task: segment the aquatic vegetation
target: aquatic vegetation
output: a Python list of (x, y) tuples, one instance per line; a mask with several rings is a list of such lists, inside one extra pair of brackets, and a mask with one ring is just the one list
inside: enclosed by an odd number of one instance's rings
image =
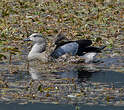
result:
[[(90, 39), (93, 41), (93, 45), (97, 46), (106, 45), (109, 51), (104, 51), (104, 54), (97, 57), (103, 58), (103, 62), (97, 65), (95, 70), (100, 69), (104, 70), (119, 71), (114, 74), (123, 74), (124, 70), (124, 58), (123, 60), (124, 54), (124, 2), (117, 2), (114, 0), (114, 2), (107, 3), (103, 2), (106, 0), (61, 0), (2, 0), (0, 3), (0, 73), (1, 71), (0, 78), (0, 101), (7, 102), (15, 102), (17, 101), (24, 104), (30, 102), (34, 103), (35, 102), (54, 103), (56, 104), (61, 103), (81, 103), (91, 105), (95, 104), (108, 105), (124, 105), (124, 88), (123, 83), (118, 87), (121, 82), (104, 83), (98, 82), (94, 82), (90, 81), (90, 77), (92, 76), (91, 72), (98, 73), (95, 71), (85, 72), (89, 75), (84, 75), (83, 78), (84, 78), (82, 82), (76, 80), (82, 80), (75, 75), (77, 73), (84, 73), (80, 70), (85, 68), (83, 64), (77, 64), (77, 65), (72, 72), (75, 73), (74, 76), (73, 78), (60, 78), (57, 73), (63, 73), (66, 69), (66, 73), (70, 74), (69, 70), (72, 70), (73, 64), (68, 62), (56, 63), (47, 64), (39, 63), (32, 64), (34, 67), (39, 66), (38, 68), (40, 71), (39, 73), (35, 71), (34, 73), (37, 73), (37, 76), (30, 74), (29, 68), (27, 62), (27, 53), (28, 49), (25, 48), (29, 47), (30, 49), (31, 43), (25, 44), (22, 40), (33, 33), (42, 33), (46, 37), (48, 45), (47, 49), (52, 46), (51, 42), (55, 37), (57, 33), (61, 30), (66, 36), (69, 40)], [(76, 68), (81, 68), (77, 72)], [(31, 77), (35, 77), (35, 79), (31, 79)], [(88, 70), (91, 67), (87, 67)], [(41, 79), (37, 78), (41, 77)]]
[[(27, 1), (21, 0), (11, 0), (9, 1), (2, 1), (0, 4), (1, 9), (0, 13), (1, 17), (0, 23), (1, 22), (0, 30), (1, 36), (0, 40), (4, 41), (4, 43), (0, 45), (3, 46), (5, 44), (9, 46), (14, 42), (16, 47), (17, 43), (19, 45), (24, 36), (28, 36), (29, 35), (33, 32), (38, 32), (44, 34), (45, 36), (55, 36), (60, 29), (64, 31), (66, 34), (67, 38), (72, 39), (76, 39), (86, 38), (94, 40), (94, 45), (101, 45), (103, 44), (108, 46), (108, 48), (113, 48), (111, 47), (117, 46), (116, 43), (120, 38), (118, 36), (123, 33), (121, 33), (123, 30), (123, 3), (114, 3), (104, 4), (103, 1), (96, 1), (98, 2), (92, 1), (75, 1), (71, 0), (70, 2), (64, 1), (53, 1), (55, 0), (41, 2), (37, 0), (38, 1), (31, 2), (28, 0)], [(49, 37), (48, 38), (49, 41)]]

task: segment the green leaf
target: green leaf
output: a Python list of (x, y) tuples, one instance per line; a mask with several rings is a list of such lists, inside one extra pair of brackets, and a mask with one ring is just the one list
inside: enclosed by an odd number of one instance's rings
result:
[(99, 42), (103, 39), (101, 37), (97, 37), (96, 40), (96, 42)]
[(43, 92), (42, 86), (40, 84), (38, 87), (38, 91)]
[(7, 59), (7, 58), (4, 54), (0, 54), (0, 60)]

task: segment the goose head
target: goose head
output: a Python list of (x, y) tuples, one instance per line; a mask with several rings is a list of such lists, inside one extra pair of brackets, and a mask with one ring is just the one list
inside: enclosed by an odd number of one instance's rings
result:
[(28, 37), (29, 38), (24, 39), (24, 41), (33, 41), (35, 43), (40, 43), (40, 44), (44, 42), (45, 42), (45, 40), (41, 34), (37, 33), (33, 33), (33, 34)]

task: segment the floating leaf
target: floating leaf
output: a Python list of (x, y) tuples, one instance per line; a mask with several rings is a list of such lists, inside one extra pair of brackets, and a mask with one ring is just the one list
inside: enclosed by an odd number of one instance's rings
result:
[(97, 37), (96, 40), (96, 42), (99, 42), (103, 39), (101, 37)]
[(7, 58), (4, 54), (0, 54), (0, 60), (7, 59)]
[(40, 84), (38, 87), (38, 91), (43, 92), (42, 86)]
[(48, 93), (46, 93), (46, 97), (50, 97), (51, 95)]
[(1, 49), (3, 52), (10, 52), (12, 54), (17, 55), (15, 54), (20, 53), (20, 51), (17, 47), (11, 46), (7, 46), (9, 47), (5, 47)]

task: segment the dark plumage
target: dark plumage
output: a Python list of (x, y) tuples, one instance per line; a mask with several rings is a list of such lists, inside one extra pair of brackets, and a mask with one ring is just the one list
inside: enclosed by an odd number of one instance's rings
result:
[[(97, 47), (91, 46), (89, 46), (85, 48), (84, 51), (85, 52), (87, 53), (92, 52), (101, 53), (101, 49), (102, 51), (106, 46)], [(81, 53), (81, 55), (82, 55), (82, 54)], [(80, 56), (80, 55), (79, 54), (79, 56)]]
[(79, 55), (80, 56), (84, 51), (85, 53), (85, 49), (92, 44), (92, 41), (90, 40), (77, 40), (75, 41), (69, 41), (57, 43), (56, 46), (55, 50), (52, 52), (51, 56), (54, 58), (58, 58), (63, 55), (67, 53), (74, 56), (75, 55)]
[(60, 57), (65, 54), (68, 54), (73, 56), (77, 55), (79, 56), (83, 56), (83, 57), (85, 60), (85, 62), (89, 62), (93, 60), (94, 56), (96, 56), (96, 53), (100, 53), (102, 49), (103, 49), (107, 46), (97, 47), (91, 46), (92, 42), (93, 41), (89, 40), (84, 39), (84, 40), (68, 41), (63, 41), (55, 42), (56, 46), (56, 47), (52, 53), (51, 52), (51, 57), (55, 59), (59, 58)]

